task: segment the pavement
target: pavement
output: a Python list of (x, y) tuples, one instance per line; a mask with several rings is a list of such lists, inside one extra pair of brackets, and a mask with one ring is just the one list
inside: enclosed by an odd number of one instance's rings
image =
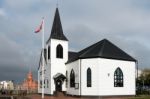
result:
[[(121, 97), (117, 97), (109, 98), (111, 97), (108, 98), (104, 97), (106, 98), (102, 97), (76, 97), (70, 96), (66, 96), (62, 93), (60, 93), (56, 96), (49, 96), (45, 95), (44, 98), (45, 99), (126, 99)], [(28, 97), (28, 99), (42, 99), (41, 95), (31, 95), (26, 97)]]
[[(45, 94), (44, 99), (126, 99), (128, 98), (122, 97), (84, 97), (70, 96), (66, 96), (62, 93), (59, 93), (55, 96), (50, 96), (46, 95)], [(41, 95), (37, 94), (31, 94), (33, 95), (21, 96), (15, 96), (5, 95), (1, 96), (0, 94), (0, 99), (42, 99)]]

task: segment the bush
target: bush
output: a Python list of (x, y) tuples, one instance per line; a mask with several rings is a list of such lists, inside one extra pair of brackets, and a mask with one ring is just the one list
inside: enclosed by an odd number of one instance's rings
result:
[(144, 88), (140, 87), (142, 88), (137, 88), (136, 93), (138, 95), (150, 95), (150, 88)]

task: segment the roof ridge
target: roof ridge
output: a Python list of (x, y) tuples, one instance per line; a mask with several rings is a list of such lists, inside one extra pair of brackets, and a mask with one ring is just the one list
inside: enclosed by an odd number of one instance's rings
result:
[(105, 39), (106, 41), (115, 47), (123, 53), (134, 60), (137, 60), (135, 59), (123, 50), (111, 42), (109, 40)]
[(88, 48), (90, 49), (83, 54), (85, 54), (89, 52), (94, 48), (98, 46), (98, 43), (94, 45), (92, 49), (92, 47), (90, 48)]
[(100, 42), (102, 41), (99, 41), (95, 43), (91, 45), (90, 45), (87, 47), (83, 49), (78, 52), (79, 53), (95, 45), (99, 43)]
[(103, 42), (102, 47), (100, 52), (99, 50), (99, 55), (102, 55), (104, 51), (104, 47), (107, 40), (105, 39), (103, 39)]
[(113, 43), (106, 39), (104, 39), (100, 41), (94, 44), (93, 44), (90, 46), (80, 51), (79, 51), (77, 56), (70, 59), (67, 63), (74, 61), (78, 59), (94, 58), (98, 58), (98, 57), (110, 59), (115, 59), (129, 61), (136, 61), (136, 60), (124, 51), (117, 46), (113, 44)]
[[(96, 48), (94, 47), (98, 47), (97, 46), (101, 41), (98, 42), (93, 44), (78, 52), (79, 53), (80, 53), (82, 54), (78, 56), (81, 57), (79, 56), (83, 56), (82, 55), (87, 53), (87, 52), (91, 51), (93, 47)], [(85, 53), (82, 53), (80, 52), (84, 52)], [(83, 51), (85, 50), (85, 52)], [(88, 50), (87, 51), (87, 49), (88, 49)]]

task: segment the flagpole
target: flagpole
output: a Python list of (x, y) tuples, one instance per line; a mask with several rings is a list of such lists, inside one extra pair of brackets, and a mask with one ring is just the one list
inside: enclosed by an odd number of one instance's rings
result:
[(42, 64), (43, 62), (42, 66), (43, 64), (42, 69), (42, 99), (44, 99), (44, 67), (45, 63), (44, 58), (44, 23), (45, 25), (44, 20), (44, 16), (42, 20), (43, 22), (42, 26), (43, 24), (42, 29), (42, 53), (43, 51), (42, 56), (42, 60), (43, 61)]

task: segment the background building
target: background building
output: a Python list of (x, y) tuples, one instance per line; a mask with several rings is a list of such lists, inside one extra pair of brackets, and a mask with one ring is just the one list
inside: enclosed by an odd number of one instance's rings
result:
[(26, 79), (24, 80), (20, 86), (20, 89), (23, 90), (27, 90), (31, 92), (37, 92), (38, 86), (38, 85), (37, 81), (34, 80), (32, 74), (31, 70), (27, 75)]
[(14, 85), (13, 81), (1, 81), (0, 84), (0, 89), (3, 90), (1, 89), (6, 90), (14, 90)]

